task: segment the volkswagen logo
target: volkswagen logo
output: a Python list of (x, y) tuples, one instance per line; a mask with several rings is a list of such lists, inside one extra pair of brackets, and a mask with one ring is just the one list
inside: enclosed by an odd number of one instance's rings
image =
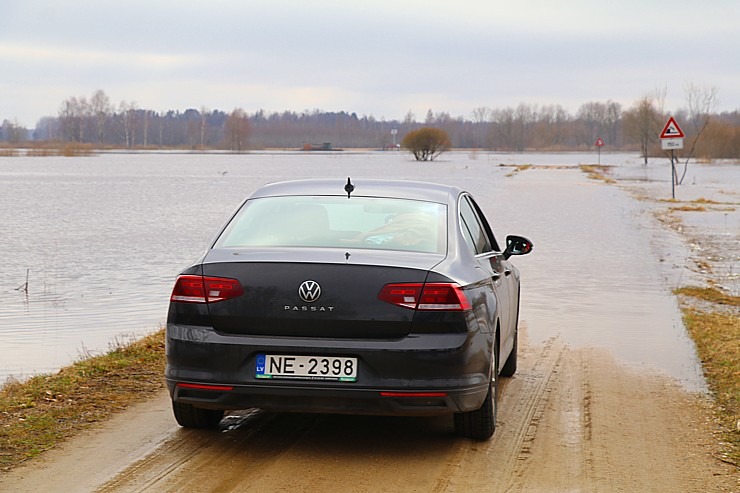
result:
[(302, 283), (299, 288), (298, 292), (299, 296), (303, 301), (307, 303), (311, 303), (317, 301), (321, 294), (321, 288), (319, 284), (315, 281), (311, 280), (307, 280)]

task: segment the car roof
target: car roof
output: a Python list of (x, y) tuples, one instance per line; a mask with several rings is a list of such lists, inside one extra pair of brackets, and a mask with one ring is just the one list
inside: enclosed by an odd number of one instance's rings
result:
[[(402, 198), (442, 203), (454, 203), (463, 190), (455, 186), (417, 181), (368, 179), (363, 178), (349, 179), (354, 188), (350, 195), (368, 197), (379, 197)], [(249, 198), (259, 198), (275, 196), (310, 195), (337, 196), (346, 196), (347, 179), (306, 179), (272, 183), (257, 189)]]

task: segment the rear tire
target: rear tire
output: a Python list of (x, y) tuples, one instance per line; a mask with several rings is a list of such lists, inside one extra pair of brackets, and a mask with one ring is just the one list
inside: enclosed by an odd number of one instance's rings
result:
[(182, 403), (173, 401), (172, 406), (175, 418), (179, 425), (186, 428), (190, 428), (213, 429), (217, 428), (224, 414), (224, 410), (215, 410), (198, 408), (190, 404)]
[(488, 440), (493, 434), (495, 430), (497, 417), (498, 385), (498, 377), (497, 373), (498, 363), (498, 341), (496, 341), (494, 349), (494, 358), (492, 370), (492, 375), (487, 394), (480, 408), (469, 412), (457, 413), (454, 416), (454, 424), (456, 433), (460, 436), (466, 437), (481, 441)]
[(514, 335), (514, 340), (513, 344), (512, 349), (500, 373), (501, 376), (506, 377), (512, 377), (516, 373), (517, 367), (518, 338), (519, 303), (517, 309), (517, 313), (515, 322)]
[(500, 373), (501, 376), (506, 377), (512, 377), (516, 373), (517, 367), (518, 336), (518, 330), (516, 330), (515, 333), (513, 346), (511, 352), (508, 357)]

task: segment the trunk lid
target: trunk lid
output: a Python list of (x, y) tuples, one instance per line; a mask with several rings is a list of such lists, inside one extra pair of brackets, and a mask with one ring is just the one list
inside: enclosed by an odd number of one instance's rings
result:
[(325, 338), (352, 338), (389, 339), (405, 337), (410, 331), (415, 311), (385, 303), (377, 298), (381, 290), (387, 283), (412, 282), (424, 282), (430, 270), (445, 257), (440, 255), (373, 250), (309, 249), (214, 249), (207, 254), (202, 266), (204, 276), (224, 277), (239, 279), (245, 294), (236, 298), (208, 305), (212, 325), (217, 331), (228, 334)]

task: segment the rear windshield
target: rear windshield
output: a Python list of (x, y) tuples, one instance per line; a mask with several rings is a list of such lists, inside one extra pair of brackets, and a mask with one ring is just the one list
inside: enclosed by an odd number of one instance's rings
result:
[(438, 203), (404, 199), (322, 196), (291, 196), (261, 198), (247, 201), (228, 225), (214, 245), (218, 248), (233, 248), (274, 246), (283, 247), (345, 247), (442, 253), (446, 251), (446, 205)]

